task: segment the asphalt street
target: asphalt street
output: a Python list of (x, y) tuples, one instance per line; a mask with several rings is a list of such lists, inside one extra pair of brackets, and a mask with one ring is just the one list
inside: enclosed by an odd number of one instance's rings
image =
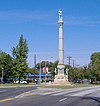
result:
[(32, 90), (37, 88), (37, 86), (33, 86), (35, 87), (15, 87), (11, 88), (13, 87), (9, 88), (0, 88), (0, 100), (2, 100), (8, 98), (12, 98), (16, 97), (16, 96), (28, 91)]
[(12, 98), (5, 99), (0, 101), (0, 106), (100, 106), (100, 87), (89, 87), (87, 88), (75, 88), (66, 90), (45, 88), (41, 88), (30, 90), (32, 91), (25, 92), (16, 96)]

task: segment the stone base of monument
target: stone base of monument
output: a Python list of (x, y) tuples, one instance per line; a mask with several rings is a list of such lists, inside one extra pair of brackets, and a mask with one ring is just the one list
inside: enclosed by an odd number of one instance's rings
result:
[(55, 78), (53, 84), (54, 85), (71, 85), (71, 84), (68, 80), (68, 76), (57, 76), (59, 75), (55, 76)]

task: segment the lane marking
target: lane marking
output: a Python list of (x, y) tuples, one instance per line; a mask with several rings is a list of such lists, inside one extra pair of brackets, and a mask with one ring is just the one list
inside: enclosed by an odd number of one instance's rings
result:
[[(79, 91), (79, 92), (66, 95), (64, 96), (79, 96), (79, 97), (90, 94), (90, 93), (94, 93), (95, 92), (95, 89), (88, 89), (90, 90)], [(99, 90), (97, 89), (96, 89), (97, 92)], [(99, 89), (100, 91), (100, 88)]]
[(8, 101), (14, 99), (12, 98), (8, 98), (6, 99), (0, 100), (0, 104), (2, 102)]
[(68, 98), (64, 98), (60, 100), (58, 101), (61, 102), (67, 99)]

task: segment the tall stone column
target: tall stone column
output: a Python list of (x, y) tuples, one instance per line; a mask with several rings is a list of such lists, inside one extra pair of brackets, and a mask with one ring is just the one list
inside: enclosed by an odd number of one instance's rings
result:
[(62, 16), (62, 12), (63, 11), (59, 10), (59, 18), (58, 22), (59, 30), (59, 45), (58, 49), (59, 47), (58, 54), (58, 67), (57, 65), (58, 72), (56, 76), (55, 75), (54, 83), (57, 84), (66, 84), (66, 81), (68, 84), (68, 76), (67, 78), (65, 74), (64, 76), (64, 67), (65, 69), (64, 60), (64, 43), (63, 30), (63, 23)]
[(64, 60), (64, 44), (63, 40), (64, 42), (63, 31), (63, 23), (62, 16), (62, 12), (63, 11), (59, 10), (59, 18), (58, 22), (59, 28), (59, 45), (58, 58), (58, 67), (57, 65), (58, 71), (58, 79), (64, 79), (64, 67), (65, 69)]

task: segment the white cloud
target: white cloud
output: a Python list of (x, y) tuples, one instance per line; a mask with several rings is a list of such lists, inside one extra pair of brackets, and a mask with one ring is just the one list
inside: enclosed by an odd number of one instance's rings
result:
[(100, 25), (100, 19), (95, 17), (78, 17), (70, 16), (66, 16), (65, 19), (65, 24), (68, 25), (77, 25), (86, 26), (95, 27), (99, 25)]
[(13, 24), (18, 23), (28, 22), (35, 21), (45, 21), (43, 20), (48, 21), (48, 19), (52, 18), (52, 15), (45, 13), (43, 13), (39, 11), (32, 11), (34, 12), (30, 11), (32, 12), (26, 11), (0, 11), (0, 23), (13, 23), (11, 24), (15, 23)]
[[(55, 14), (55, 11), (51, 11), (53, 12), (49, 11), (47, 14), (47, 12), (39, 11), (25, 11), (15, 10), (17, 11), (13, 10), (15, 11), (0, 11), (0, 23), (3, 24), (15, 24), (19, 23), (32, 22), (37, 22), (35, 21), (39, 22), (43, 22), (45, 24), (49, 25), (53, 25), (57, 24), (57, 20), (58, 20), (57, 14)], [(100, 19), (97, 17), (86, 17), (82, 16), (84, 17), (80, 16), (82, 17), (70, 16), (63, 16), (63, 18), (65, 25), (72, 25), (70, 26), (75, 25), (76, 27), (76, 25), (80, 26), (84, 26), (95, 27), (99, 25), (100, 25)]]

